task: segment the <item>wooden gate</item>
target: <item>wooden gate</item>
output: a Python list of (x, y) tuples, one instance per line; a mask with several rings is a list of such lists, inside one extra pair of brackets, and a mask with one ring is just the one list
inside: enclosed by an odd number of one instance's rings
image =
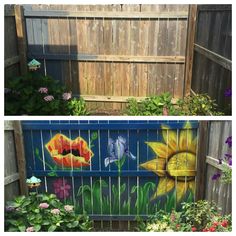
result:
[(24, 121), (22, 125), (24, 133), (24, 138), (28, 177), (34, 175), (42, 179), (42, 184), (38, 191), (54, 193), (62, 200), (69, 204), (73, 204), (77, 212), (81, 213), (86, 212), (94, 219), (105, 220), (134, 220), (137, 215), (145, 217), (152, 214), (161, 209), (168, 211), (179, 209), (182, 201), (193, 201), (194, 197), (195, 186), (198, 127), (198, 122), (194, 121), (189, 122), (171, 121)]

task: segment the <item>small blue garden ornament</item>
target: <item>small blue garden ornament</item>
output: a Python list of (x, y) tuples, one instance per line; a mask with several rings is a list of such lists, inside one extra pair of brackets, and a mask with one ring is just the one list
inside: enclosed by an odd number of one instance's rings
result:
[(26, 180), (26, 183), (28, 187), (32, 189), (32, 188), (36, 188), (40, 186), (41, 182), (42, 181), (34, 176), (32, 176), (32, 177)]
[(32, 60), (28, 63), (29, 70), (31, 71), (35, 71), (40, 68), (41, 64), (41, 63), (34, 59)]

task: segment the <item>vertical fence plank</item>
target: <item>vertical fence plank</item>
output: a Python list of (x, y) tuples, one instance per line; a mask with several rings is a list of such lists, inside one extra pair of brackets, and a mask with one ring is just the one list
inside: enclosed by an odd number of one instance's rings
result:
[(195, 32), (196, 22), (197, 6), (195, 5), (190, 5), (189, 14), (188, 28), (187, 41), (186, 57), (185, 74), (185, 96), (190, 95), (191, 85), (192, 76), (193, 58), (194, 46)]
[(26, 184), (26, 174), (25, 165), (26, 167), (25, 158), (25, 153), (24, 148), (23, 135), (21, 126), (20, 121), (15, 121), (13, 125), (14, 129), (14, 133), (15, 143), (17, 161), (19, 176), (20, 188), (20, 192), (22, 195), (26, 195), (28, 192), (28, 190)]
[(16, 30), (18, 42), (18, 48), (20, 60), (20, 70), (23, 75), (27, 73), (27, 59), (26, 52), (27, 50), (26, 37), (25, 22), (23, 14), (23, 7), (19, 5), (16, 5), (15, 8), (15, 14)]
[(199, 136), (198, 140), (199, 140), (198, 144), (197, 161), (197, 169), (196, 184), (196, 188), (195, 199), (198, 200), (204, 199), (205, 194), (205, 190), (206, 186), (205, 187), (206, 181), (206, 157), (208, 150), (208, 136), (209, 122), (207, 121), (201, 121), (199, 124)]

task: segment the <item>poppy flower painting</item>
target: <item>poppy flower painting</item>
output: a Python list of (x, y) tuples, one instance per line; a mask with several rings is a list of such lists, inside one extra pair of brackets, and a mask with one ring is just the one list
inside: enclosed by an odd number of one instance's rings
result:
[(62, 134), (56, 134), (45, 146), (52, 158), (56, 163), (58, 165), (62, 167), (69, 168), (79, 168), (83, 166), (90, 166), (91, 162), (91, 158), (95, 155), (94, 154), (89, 147), (87, 143), (83, 138), (79, 137), (73, 140), (69, 139), (69, 138)]

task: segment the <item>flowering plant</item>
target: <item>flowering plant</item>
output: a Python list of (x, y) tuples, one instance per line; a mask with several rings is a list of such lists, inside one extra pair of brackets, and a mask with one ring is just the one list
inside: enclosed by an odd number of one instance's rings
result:
[[(223, 166), (222, 167), (222, 170), (220, 174), (220, 172), (216, 172), (212, 177), (212, 180), (216, 180), (220, 178), (223, 183), (228, 183), (229, 185), (232, 181), (232, 156), (231, 152), (229, 152), (225, 154), (223, 158), (219, 159), (219, 165)], [(228, 136), (225, 142), (225, 143), (228, 147), (230, 150), (232, 147), (232, 136)]]
[(174, 210), (170, 213), (162, 211), (163, 210), (159, 211), (154, 215), (148, 218), (147, 222), (140, 221), (138, 225), (138, 231), (159, 232), (219, 232), (227, 232), (232, 230), (232, 224), (231, 215), (223, 215), (225, 216), (220, 215), (214, 202), (201, 201), (190, 203), (183, 203), (181, 213)]
[[(72, 99), (72, 93), (65, 90), (67, 89), (61, 85), (58, 81), (48, 76), (43, 76), (35, 72), (30, 72), (24, 76), (14, 77), (6, 81), (5, 87), (5, 115), (20, 115), (24, 114), (31, 115), (86, 115), (87, 112), (84, 101), (80, 99)], [(81, 106), (84, 110), (78, 110)], [(73, 105), (76, 104), (77, 106)]]
[(77, 215), (74, 211), (73, 206), (68, 205), (64, 205), (58, 200), (54, 194), (42, 194), (30, 193), (29, 197), (23, 196), (16, 197), (14, 201), (8, 202), (5, 211), (5, 231), (37, 232), (38, 231), (91, 231), (91, 222), (87, 216), (81, 215)]

